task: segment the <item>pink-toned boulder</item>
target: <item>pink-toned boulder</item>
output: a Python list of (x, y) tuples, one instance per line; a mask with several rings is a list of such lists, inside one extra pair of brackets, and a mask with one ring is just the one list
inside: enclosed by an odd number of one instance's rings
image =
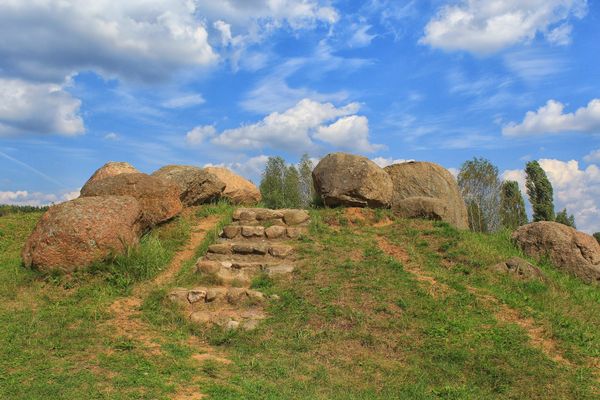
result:
[(126, 173), (110, 177), (97, 181), (85, 186), (81, 191), (81, 197), (109, 196), (113, 195), (120, 196), (132, 196), (138, 200), (142, 209), (142, 225), (145, 230), (157, 224), (168, 220), (179, 214), (183, 207), (179, 197), (180, 193), (180, 189), (176, 184), (142, 173)]
[(174, 183), (180, 188), (180, 199), (184, 206), (188, 207), (207, 203), (218, 199), (221, 195), (225, 187), (225, 183), (215, 175), (205, 170), (195, 166), (175, 165), (167, 165), (152, 173), (152, 176)]
[(112, 254), (121, 253), (129, 246), (137, 245), (142, 229), (141, 223), (142, 211), (137, 200), (130, 196), (105, 196), (80, 198), (53, 206), (41, 218), (26, 243), (22, 251), (22, 259), (25, 266), (47, 272), (56, 271), (71, 272), (101, 260)]
[(524, 253), (539, 260), (547, 257), (553, 264), (557, 268), (574, 275), (589, 283), (593, 282), (600, 283), (600, 246), (594, 237), (579, 231), (571, 227), (555, 222), (542, 221), (525, 225), (519, 228), (513, 233), (512, 238)]
[(125, 173), (137, 173), (141, 172), (127, 162), (118, 162), (110, 161), (105, 164), (100, 168), (94, 172), (94, 173), (84, 185), (84, 189), (87, 185), (100, 180), (106, 178), (114, 176)]
[(217, 167), (206, 167), (205, 170), (218, 177), (221, 181), (225, 183), (225, 188), (221, 196), (222, 197), (228, 199), (232, 204), (241, 205), (253, 205), (261, 201), (261, 194), (258, 188), (250, 181), (234, 173), (227, 168)]

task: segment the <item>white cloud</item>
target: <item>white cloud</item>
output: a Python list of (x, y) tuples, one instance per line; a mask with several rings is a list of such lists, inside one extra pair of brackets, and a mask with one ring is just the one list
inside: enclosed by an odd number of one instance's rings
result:
[(379, 166), (383, 168), (390, 165), (403, 163), (415, 160), (399, 159), (387, 158), (381, 157), (377, 157), (372, 159), (371, 160)]
[(119, 139), (119, 135), (113, 132), (108, 132), (104, 137), (105, 141), (106, 140), (114, 141)]
[(33, 133), (37, 134), (54, 133), (69, 136), (75, 136), (85, 132), (84, 124), (80, 114), (81, 101), (74, 98), (59, 85), (52, 84), (30, 83), (17, 79), (6, 79), (0, 78), (0, 136)]
[(600, 99), (592, 99), (586, 107), (579, 108), (575, 113), (564, 113), (565, 105), (555, 100), (550, 100), (536, 111), (528, 111), (522, 123), (510, 123), (503, 128), (503, 134), (507, 136), (519, 136), (540, 134), (570, 132), (579, 132), (600, 133)]
[(566, 207), (569, 213), (574, 214), (578, 229), (590, 233), (600, 231), (600, 168), (593, 164), (584, 169), (580, 169), (577, 161), (573, 160), (566, 162), (553, 159), (543, 159), (539, 161), (541, 166), (546, 172), (550, 181), (553, 185), (555, 198), (555, 204), (557, 211)]
[[(226, 130), (212, 140), (215, 144), (234, 149), (256, 149), (267, 148), (284, 150), (296, 153), (310, 150), (316, 146), (314, 139), (318, 139), (335, 146), (354, 149), (360, 151), (371, 151), (378, 146), (368, 143), (368, 122), (366, 118), (354, 115), (361, 107), (356, 103), (351, 103), (345, 106), (337, 108), (332, 103), (321, 103), (308, 99), (303, 99), (294, 106), (283, 112), (273, 112), (257, 123)], [(330, 121), (334, 121), (332, 125), (326, 126)]]
[(0, 204), (20, 205), (23, 206), (27, 205), (32, 206), (43, 206), (60, 203), (66, 201), (79, 197), (80, 191), (78, 190), (57, 194), (52, 194), (36, 192), (23, 191), (16, 190), (18, 191), (0, 191)]
[[(593, 164), (584, 169), (580, 168), (577, 160), (564, 161), (553, 159), (540, 159), (539, 164), (546, 173), (553, 187), (555, 208), (558, 212), (566, 207), (569, 213), (574, 215), (578, 229), (588, 233), (600, 231), (600, 168)], [(526, 196), (525, 180), (526, 176), (524, 170), (507, 170), (502, 173), (502, 179), (517, 181), (524, 196)]]
[[(521, 42), (533, 39), (539, 33), (543, 33), (554, 43), (566, 41), (569, 33), (563, 22), (571, 17), (582, 18), (587, 12), (587, 0), (464, 0), (459, 4), (446, 5), (439, 9), (435, 17), (430, 20), (425, 28), (425, 34), (419, 42), (438, 48), (451, 51), (462, 50), (480, 54), (492, 53)], [(562, 24), (558, 27), (553, 26), (558, 23)]]
[(547, 40), (552, 43), (558, 45), (569, 45), (572, 41), (571, 37), (572, 27), (570, 24), (564, 23), (551, 30), (546, 36)]
[(186, 140), (188, 144), (193, 145), (198, 145), (204, 143), (208, 139), (214, 137), (216, 134), (216, 130), (214, 126), (210, 125), (206, 125), (204, 126), (198, 126), (189, 131), (186, 135)]
[(588, 163), (599, 162), (600, 164), (600, 149), (597, 149), (592, 151), (584, 157), (584, 161)]
[(194, 2), (185, 0), (132, 0), (121, 2), (109, 0), (96, 0), (92, 2), (81, 0), (56, 0), (32, 1), (8, 0), (0, 3), (0, 35), (3, 39), (0, 43), (0, 66), (6, 73), (43, 81), (59, 82), (74, 72), (91, 69), (107, 77), (116, 76), (148, 81), (165, 79), (182, 67), (209, 65), (218, 59), (209, 44), (207, 30), (195, 17), (196, 7)]
[(243, 161), (239, 162), (224, 163), (218, 164), (206, 164), (205, 167), (211, 166), (222, 167), (228, 168), (242, 176), (250, 180), (257, 181), (259, 180), (262, 173), (269, 158), (269, 156), (265, 155), (259, 155), (247, 159)]
[(204, 104), (205, 100), (201, 94), (188, 94), (190, 95), (185, 95), (177, 97), (172, 98), (162, 103), (163, 107), (174, 109), (179, 108), (186, 108), (198, 105)]
[(374, 145), (369, 142), (369, 132), (368, 119), (363, 116), (351, 115), (353, 116), (344, 117), (327, 126), (320, 126), (315, 132), (314, 137), (320, 140), (342, 149), (350, 149), (362, 152), (370, 153), (382, 148), (382, 145)]
[(368, 33), (369, 29), (371, 29), (371, 25), (363, 25), (355, 27), (354, 33), (348, 41), (348, 45), (355, 48), (369, 46), (371, 42), (377, 35)]

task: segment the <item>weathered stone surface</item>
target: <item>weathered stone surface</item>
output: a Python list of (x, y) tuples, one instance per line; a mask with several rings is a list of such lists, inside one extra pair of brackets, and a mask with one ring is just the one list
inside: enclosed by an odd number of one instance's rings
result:
[(241, 226), (229, 225), (223, 228), (223, 237), (228, 239), (232, 239), (236, 237), (240, 234), (241, 230)]
[(131, 196), (105, 196), (99, 197), (80, 198), (53, 206), (43, 215), (28, 239), (22, 251), (22, 258), (25, 265), (45, 272), (56, 271), (71, 272), (103, 259), (112, 254), (122, 252), (129, 246), (137, 245), (141, 231), (142, 211), (138, 201)]
[(447, 203), (439, 199), (428, 197), (413, 197), (397, 201), (392, 208), (392, 209), (396, 215), (402, 218), (421, 218), (440, 221), (447, 221), (451, 218), (452, 210), (450, 210)]
[(94, 173), (87, 182), (83, 186), (82, 191), (87, 186), (92, 183), (108, 177), (115, 176), (124, 173), (139, 173), (141, 172), (127, 162), (118, 162), (110, 161), (94, 172)]
[(304, 223), (308, 221), (310, 217), (309, 213), (305, 210), (291, 209), (286, 209), (281, 211), (283, 215), (283, 221), (288, 225), (298, 225)]
[(221, 268), (221, 262), (216, 261), (204, 260), (200, 259), (196, 264), (197, 270), (204, 273), (213, 274), (218, 272)]
[(508, 260), (492, 266), (491, 269), (497, 272), (511, 275), (519, 279), (526, 280), (535, 279), (544, 280), (545, 278), (543, 271), (520, 257), (513, 257)]
[(92, 183), (81, 190), (81, 196), (86, 197), (109, 196), (113, 195), (120, 196), (131, 196), (137, 199), (142, 209), (142, 225), (144, 229), (149, 228), (157, 224), (168, 220), (179, 214), (182, 210), (182, 204), (179, 198), (179, 191), (176, 185), (148, 175), (140, 173), (124, 173), (117, 175), (105, 178)]
[(318, 164), (312, 173), (315, 190), (321, 197), (326, 206), (341, 206), (387, 208), (391, 205), (393, 185), (390, 176), (382, 169), (373, 162), (365, 157), (343, 153), (332, 153), (323, 158)]
[(540, 259), (547, 257), (558, 268), (574, 275), (589, 283), (593, 282), (600, 283), (600, 244), (591, 236), (562, 224), (554, 222), (542, 221), (525, 225), (517, 229), (512, 236), (517, 245), (528, 255)]
[(282, 237), (286, 235), (286, 228), (281, 226), (269, 226), (271, 227), (266, 228), (264, 232), (265, 232), (265, 236), (269, 239), (277, 239)]
[(265, 228), (262, 226), (243, 226), (241, 232), (243, 237), (249, 238), (256, 237), (263, 237), (265, 232)]
[(232, 250), (231, 249), (231, 245), (225, 243), (221, 244), (220, 243), (218, 244), (214, 244), (209, 246), (208, 248), (208, 252), (212, 253), (221, 254), (231, 254)]
[(293, 247), (285, 245), (272, 245), (269, 249), (269, 254), (270, 254), (275, 257), (282, 258), (284, 258), (290, 255), (293, 251)]
[(287, 237), (291, 239), (295, 239), (299, 238), (302, 234), (306, 232), (306, 228), (291, 227), (287, 227), (286, 230)]
[(423, 198), (427, 197), (437, 199), (446, 204), (446, 210), (442, 213), (436, 212), (442, 220), (447, 222), (461, 229), (468, 229), (468, 217), (466, 207), (461, 195), (457, 182), (451, 173), (444, 168), (434, 163), (426, 162), (405, 162), (407, 163), (396, 164), (385, 167), (385, 171), (389, 174), (393, 183), (393, 188), (392, 207), (396, 206), (401, 202), (409, 198)]
[(205, 170), (220, 179), (226, 185), (221, 196), (229, 200), (231, 203), (241, 205), (250, 205), (255, 204), (261, 201), (261, 195), (259, 189), (253, 183), (225, 168), (219, 167), (206, 167)]
[(172, 165), (160, 168), (151, 175), (174, 183), (179, 187), (179, 193), (180, 199), (184, 206), (188, 207), (205, 203), (218, 199), (227, 185), (215, 175), (204, 169), (192, 166)]

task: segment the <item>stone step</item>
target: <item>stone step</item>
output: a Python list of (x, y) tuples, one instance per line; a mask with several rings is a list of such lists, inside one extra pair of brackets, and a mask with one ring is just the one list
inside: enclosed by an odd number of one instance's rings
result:
[(276, 239), (297, 239), (303, 234), (307, 233), (308, 229), (307, 227), (297, 226), (294, 227), (278, 225), (274, 225), (267, 227), (260, 225), (238, 225), (232, 224), (224, 227), (222, 232), (221, 237), (227, 239), (267, 239), (271, 240)]
[(259, 208), (237, 208), (233, 214), (233, 221), (237, 222), (241, 225), (285, 225), (289, 226), (306, 225), (309, 223), (310, 215), (306, 210), (296, 209), (287, 209), (275, 210)]
[(266, 274), (270, 276), (274, 276), (292, 273), (295, 267), (291, 264), (250, 262), (246, 263), (234, 263), (226, 261), (216, 261), (200, 260), (196, 265), (198, 273), (210, 275), (223, 284), (241, 286), (249, 286), (254, 278), (258, 275), (262, 273)]
[(190, 289), (180, 288), (173, 289), (167, 297), (173, 302), (188, 307), (192, 311), (202, 309), (209, 309), (219, 307), (226, 305), (233, 306), (255, 306), (261, 304), (266, 300), (266, 296), (262, 293), (258, 291), (244, 288), (226, 287), (212, 287), (203, 286)]
[(286, 244), (263, 242), (250, 242), (228, 241), (211, 245), (208, 248), (207, 254), (234, 255), (269, 255), (276, 258), (285, 258), (293, 254), (294, 250), (294, 247)]

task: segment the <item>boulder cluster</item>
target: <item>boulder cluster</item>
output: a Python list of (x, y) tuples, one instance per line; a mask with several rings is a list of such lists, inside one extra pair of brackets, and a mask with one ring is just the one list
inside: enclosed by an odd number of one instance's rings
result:
[(468, 229), (468, 217), (466, 207), (456, 181), (450, 172), (437, 164), (426, 162), (406, 162), (382, 168), (366, 157), (342, 153), (332, 153), (323, 158), (313, 171), (313, 180), (315, 189), (322, 199), (323, 203), (328, 206), (370, 207), (377, 208), (392, 208), (397, 215), (406, 218), (426, 218), (445, 221), (461, 229)]
[(261, 200), (260, 192), (252, 183), (224, 168), (203, 168), (174, 165), (162, 167), (150, 175), (142, 173), (128, 163), (120, 162), (109, 162), (96, 171), (83, 187), (79, 198), (53, 206), (43, 215), (23, 248), (22, 259), (26, 266), (47, 272), (57, 270), (69, 272), (122, 252), (138, 243), (141, 235), (158, 224), (169, 220), (181, 213), (184, 208), (202, 204), (224, 198), (235, 204), (251, 205)]

